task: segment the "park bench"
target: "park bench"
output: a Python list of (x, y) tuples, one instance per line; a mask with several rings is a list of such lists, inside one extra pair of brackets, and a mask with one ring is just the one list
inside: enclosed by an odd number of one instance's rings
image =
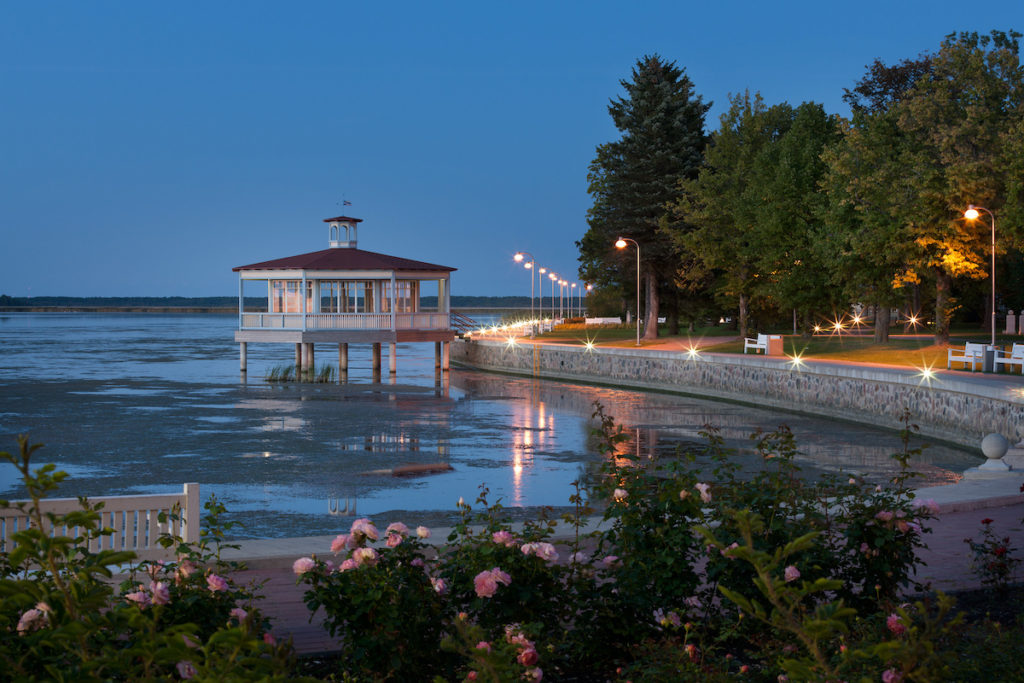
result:
[(1005, 351), (1001, 350), (997, 350), (994, 360), (995, 368), (997, 371), (1000, 365), (1009, 365), (1012, 373), (1013, 364), (1021, 367), (1022, 374), (1024, 374), (1024, 343), (1016, 343), (1015, 341), (1009, 354)]
[(985, 345), (981, 343), (966, 342), (964, 349), (953, 348), (949, 348), (947, 354), (947, 369), (951, 369), (952, 363), (957, 362), (962, 363), (965, 370), (968, 362), (971, 366), (972, 373), (975, 369), (975, 364), (981, 364), (984, 369), (984, 363)]
[[(90, 504), (105, 503), (100, 512), (100, 525), (112, 530), (111, 534), (88, 540), (89, 548), (94, 552), (101, 550), (130, 550), (136, 553), (138, 560), (172, 559), (173, 550), (164, 548), (158, 543), (161, 533), (171, 533), (192, 544), (199, 540), (201, 507), (199, 501), (199, 483), (186, 483), (181, 493), (160, 495), (114, 496), (89, 498)], [(30, 501), (9, 501), (8, 507), (0, 507), (0, 550), (8, 552), (16, 545), (12, 535), (31, 526), (31, 518), (18, 507), (19, 502), (27, 505)], [(40, 507), (44, 513), (65, 514), (82, 508), (77, 498), (43, 499)], [(54, 526), (44, 520), (44, 531), (49, 535), (62, 535), (75, 538), (81, 535), (78, 527)], [(179, 519), (169, 519), (165, 524), (159, 521), (160, 512), (169, 513), (174, 510)]]
[(744, 345), (744, 354), (746, 354), (748, 349), (755, 349), (755, 354), (759, 348), (764, 354), (768, 354), (768, 335), (764, 334), (758, 334), (756, 339), (752, 338), (745, 338)]

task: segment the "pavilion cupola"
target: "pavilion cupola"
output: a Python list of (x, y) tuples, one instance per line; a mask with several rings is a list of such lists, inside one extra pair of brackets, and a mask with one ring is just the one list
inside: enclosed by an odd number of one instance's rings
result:
[(357, 247), (357, 224), (363, 220), (361, 219), (344, 216), (324, 219), (324, 221), (329, 224), (330, 238), (330, 248), (351, 248), (353, 249)]

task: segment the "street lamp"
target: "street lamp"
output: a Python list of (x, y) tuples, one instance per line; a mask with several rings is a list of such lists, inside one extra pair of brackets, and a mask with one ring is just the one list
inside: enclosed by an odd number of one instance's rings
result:
[[(586, 284), (585, 287), (587, 294), (587, 298), (589, 298), (590, 293), (593, 289), (593, 285), (591, 284)], [(582, 308), (582, 301), (581, 303), (581, 315), (585, 315), (585, 309)], [(581, 298), (582, 296), (582, 291), (581, 293)]]
[(577, 283), (573, 282), (575, 283), (571, 283), (570, 288), (571, 286), (570, 295), (570, 317), (572, 317), (572, 296), (573, 294), (571, 290), (575, 289), (577, 287)]
[(534, 311), (534, 280), (535, 260), (532, 254), (528, 252), (517, 252), (513, 257), (515, 262), (523, 262), (525, 257), (529, 256), (530, 260), (524, 264), (524, 267), (530, 271), (531, 289), (531, 336), (533, 333), (535, 316)]
[(635, 240), (628, 238), (620, 237), (615, 243), (615, 247), (619, 249), (624, 249), (630, 241), (637, 248), (637, 276), (636, 297), (637, 301), (636, 306), (637, 323), (636, 340), (636, 345), (640, 347), (640, 246)]
[(995, 283), (995, 238), (996, 222), (994, 214), (987, 208), (971, 204), (964, 213), (964, 217), (970, 220), (977, 220), (980, 216), (979, 211), (984, 211), (990, 216), (991, 222), (991, 331), (991, 344), (994, 350), (995, 342), (996, 318)]
[(565, 292), (567, 281), (563, 279), (559, 279), (559, 289), (560, 293), (559, 298), (559, 308), (560, 318), (564, 319), (564, 306)]
[(549, 272), (548, 275), (549, 279), (551, 282), (551, 291), (552, 313), (552, 318), (555, 319), (554, 304), (554, 288), (555, 284), (558, 279), (558, 275), (553, 272)]
[(543, 287), (542, 276), (548, 272), (548, 269), (544, 267), (540, 267), (538, 270), (537, 279), (540, 290), (539, 307), (539, 315), (542, 320), (543, 318)]

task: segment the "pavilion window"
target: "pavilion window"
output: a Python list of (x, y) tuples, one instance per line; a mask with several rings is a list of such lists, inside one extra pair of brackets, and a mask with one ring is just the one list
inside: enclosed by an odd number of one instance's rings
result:
[[(396, 281), (395, 286), (395, 311), (400, 313), (407, 312), (415, 312), (417, 309), (419, 289), (419, 281)], [(383, 312), (390, 312), (391, 299), (390, 292), (390, 282), (384, 280), (383, 284), (383, 298), (382, 300)]]
[[(301, 295), (302, 283), (298, 280), (273, 280), (271, 284), (271, 312), (292, 313), (301, 313), (303, 309)], [(313, 308), (313, 281), (307, 281), (306, 294), (307, 312), (311, 312)]]

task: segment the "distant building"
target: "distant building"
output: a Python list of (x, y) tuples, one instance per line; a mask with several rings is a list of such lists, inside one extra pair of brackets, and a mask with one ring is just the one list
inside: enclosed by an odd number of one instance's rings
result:
[[(340, 216), (323, 220), (329, 225), (329, 249), (232, 268), (239, 273), (239, 327), (234, 339), (240, 343), (241, 370), (246, 371), (246, 343), (253, 342), (294, 343), (296, 365), (308, 369), (314, 368), (314, 344), (338, 344), (339, 369), (344, 373), (348, 367), (348, 344), (369, 342), (373, 348), (373, 370), (380, 372), (381, 344), (388, 343), (390, 372), (396, 373), (396, 344), (400, 342), (434, 342), (437, 366), (449, 370), (449, 345), (457, 333), (452, 325), (450, 303), (450, 276), (455, 268), (357, 249), (357, 228), (362, 219)], [(255, 282), (265, 283), (267, 304), (258, 311), (245, 311), (245, 287)], [(428, 309), (422, 305), (421, 293), (429, 286), (428, 297), (436, 286), (436, 305)]]

